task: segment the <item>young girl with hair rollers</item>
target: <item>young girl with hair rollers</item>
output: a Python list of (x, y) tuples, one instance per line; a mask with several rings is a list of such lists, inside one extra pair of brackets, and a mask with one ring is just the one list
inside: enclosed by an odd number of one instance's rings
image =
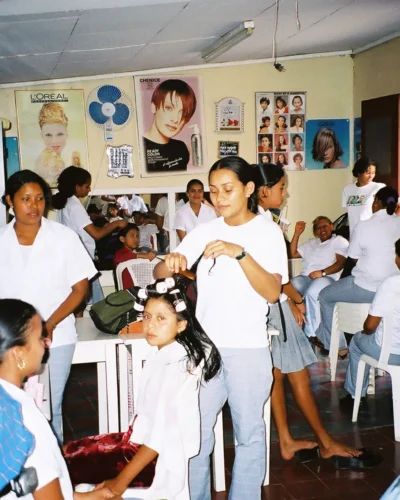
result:
[(132, 424), (127, 432), (91, 437), (69, 443), (64, 450), (72, 483), (98, 483), (107, 480), (101, 484), (120, 496), (130, 486), (149, 486), (146, 498), (157, 499), (166, 498), (180, 500), (189, 500), (188, 479), (188, 460), (198, 454), (200, 443), (200, 419), (198, 395), (201, 381), (208, 382), (218, 374), (221, 362), (219, 353), (198, 322), (184, 292), (185, 279), (177, 275), (170, 278), (159, 280), (143, 289), (134, 288), (135, 308), (143, 317), (143, 331), (149, 344), (158, 347), (157, 351), (146, 360), (141, 378), (138, 402)]

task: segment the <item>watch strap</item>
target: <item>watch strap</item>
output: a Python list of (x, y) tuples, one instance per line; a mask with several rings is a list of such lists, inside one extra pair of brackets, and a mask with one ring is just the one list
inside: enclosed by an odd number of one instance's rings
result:
[(242, 253), (240, 255), (236, 256), (236, 260), (240, 261), (242, 259), (247, 255), (246, 251), (243, 249)]

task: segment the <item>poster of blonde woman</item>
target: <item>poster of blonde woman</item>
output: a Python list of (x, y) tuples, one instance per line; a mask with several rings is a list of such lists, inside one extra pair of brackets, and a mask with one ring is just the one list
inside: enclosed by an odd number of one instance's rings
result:
[(15, 96), (17, 112), (20, 156), (22, 169), (30, 169), (42, 176), (52, 187), (56, 187), (58, 177), (65, 168), (72, 165), (88, 169), (84, 97), (83, 90), (15, 90)]

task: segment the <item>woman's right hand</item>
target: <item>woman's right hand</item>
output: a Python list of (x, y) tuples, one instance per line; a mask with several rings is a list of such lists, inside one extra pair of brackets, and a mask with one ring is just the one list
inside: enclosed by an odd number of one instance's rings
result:
[(288, 302), (296, 322), (302, 329), (303, 325), (306, 321), (305, 317), (297, 306), (292, 300), (288, 299)]
[(165, 263), (169, 271), (173, 273), (179, 273), (179, 269), (185, 271), (187, 268), (187, 260), (185, 256), (181, 254), (177, 253), (170, 253), (172, 254), (168, 254), (165, 258)]
[(115, 221), (116, 228), (121, 229), (125, 228), (126, 227), (128, 223), (127, 221), (122, 219), (122, 220)]
[(302, 221), (297, 221), (295, 227), (295, 234), (300, 235), (303, 233), (306, 227), (306, 222)]

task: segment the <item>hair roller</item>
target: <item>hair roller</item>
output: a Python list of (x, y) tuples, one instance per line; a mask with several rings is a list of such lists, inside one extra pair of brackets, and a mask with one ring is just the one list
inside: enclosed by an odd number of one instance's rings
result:
[(173, 305), (174, 307), (176, 312), (181, 312), (187, 309), (186, 304), (179, 289), (174, 289), (169, 292), (169, 294), (173, 296)]
[(137, 294), (138, 298), (143, 299), (147, 299), (148, 297), (147, 290), (144, 288), (140, 288), (142, 289), (139, 289)]
[(134, 303), (133, 308), (137, 311), (141, 313), (144, 311), (145, 305), (147, 301), (147, 297), (146, 299), (144, 299), (140, 297), (138, 295)]

